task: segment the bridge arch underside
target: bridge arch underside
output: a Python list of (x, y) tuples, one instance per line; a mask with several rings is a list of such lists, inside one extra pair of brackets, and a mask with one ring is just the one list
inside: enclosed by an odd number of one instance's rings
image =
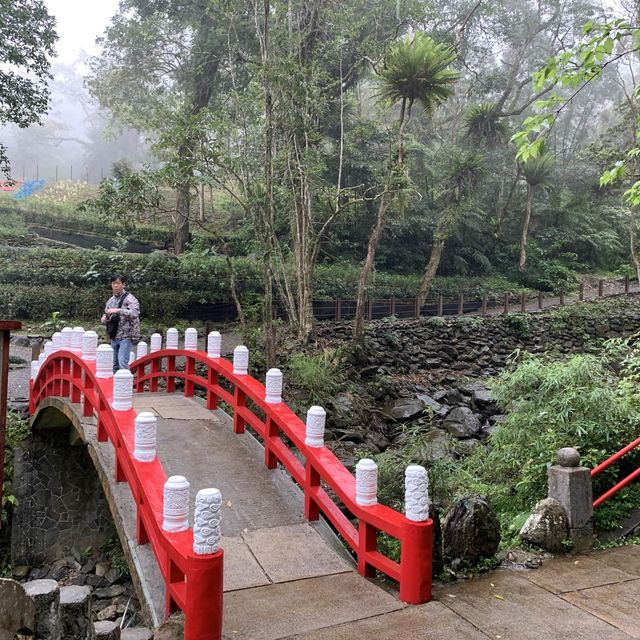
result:
[(113, 452), (110, 444), (97, 442), (95, 419), (80, 416), (80, 407), (59, 398), (51, 397), (42, 401), (31, 419), (32, 437), (16, 449), (14, 464), (14, 493), (18, 500), (12, 524), (12, 563), (37, 566), (67, 555), (73, 546), (81, 552), (89, 547), (97, 548), (115, 532), (119, 537), (142, 608), (142, 613), (147, 623), (157, 625), (160, 621), (161, 612), (154, 609), (153, 603), (163, 599), (163, 594), (151, 594), (142, 576), (157, 577), (156, 584), (163, 589), (163, 582), (149, 546), (141, 547), (135, 543), (135, 509), (128, 485), (115, 482)]

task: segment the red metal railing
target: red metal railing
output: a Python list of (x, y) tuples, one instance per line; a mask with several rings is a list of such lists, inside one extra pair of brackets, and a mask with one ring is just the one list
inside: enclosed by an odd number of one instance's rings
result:
[(95, 376), (95, 362), (85, 361), (69, 351), (58, 351), (47, 358), (30, 386), (30, 413), (34, 413), (40, 403), (49, 396), (65, 397), (74, 403), (82, 403), (82, 416), (97, 416), (97, 441), (111, 441), (115, 451), (115, 480), (128, 482), (137, 507), (137, 539), (139, 544), (151, 543), (166, 585), (166, 614), (180, 608), (185, 614), (185, 640), (220, 640), (222, 632), (223, 556), (222, 550), (210, 555), (198, 555), (193, 552), (193, 533), (191, 529), (171, 534), (162, 529), (163, 511), (163, 489), (167, 476), (158, 458), (151, 462), (140, 462), (133, 457), (135, 428), (134, 421), (136, 413), (133, 409), (115, 412), (111, 407), (113, 395), (113, 378), (102, 379)]
[[(640, 445), (640, 438), (638, 438), (595, 467), (591, 472), (591, 477), (594, 477), (606, 469), (625, 455)], [(596, 508), (609, 498), (616, 494), (619, 490), (628, 485), (640, 476), (640, 468), (638, 468), (600, 496), (593, 503), (593, 507)]]
[[(160, 379), (166, 380), (166, 392), (175, 392), (175, 379), (184, 379), (184, 396), (194, 396), (195, 386), (205, 390), (207, 409), (216, 409), (221, 399), (233, 411), (233, 428), (236, 433), (242, 433), (248, 425), (263, 439), (265, 465), (272, 470), (280, 462), (304, 492), (305, 517), (315, 521), (321, 512), (357, 556), (358, 571), (365, 576), (374, 576), (376, 568), (400, 583), (400, 599), (411, 604), (421, 604), (431, 599), (432, 566), (432, 521), (414, 522), (391, 508), (381, 505), (363, 507), (355, 502), (355, 478), (327, 447), (315, 448), (305, 445), (305, 425), (284, 403), (272, 404), (265, 403), (265, 387), (249, 375), (236, 375), (230, 362), (221, 358), (210, 358), (203, 352), (167, 349), (151, 353), (137, 360), (131, 365), (136, 391), (158, 391)], [(401, 556), (399, 564), (378, 551), (378, 532), (383, 532), (399, 540), (401, 545)], [(357, 521), (357, 527), (335, 501), (329, 490), (336, 496)], [(184, 370), (176, 370), (176, 358), (185, 358)], [(222, 388), (221, 378), (227, 381), (233, 390)], [(196, 364), (202, 365), (203, 374), (196, 373)]]

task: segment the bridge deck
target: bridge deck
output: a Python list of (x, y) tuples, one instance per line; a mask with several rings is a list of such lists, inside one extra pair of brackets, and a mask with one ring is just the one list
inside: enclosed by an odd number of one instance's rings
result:
[[(157, 416), (157, 453), (168, 475), (183, 475), (190, 481), (192, 501), (198, 489), (216, 486), (223, 494), (222, 544), (225, 554), (224, 577), (225, 601), (224, 636), (239, 638), (259, 638), (269, 628), (268, 637), (283, 637), (337, 623), (353, 621), (403, 608), (403, 602), (356, 574), (354, 563), (324, 522), (308, 523), (304, 520), (302, 494), (284, 470), (268, 470), (264, 465), (262, 446), (249, 434), (237, 435), (232, 432), (232, 420), (222, 411), (209, 411), (197, 400), (174, 394), (146, 393), (133, 395), (136, 412), (153, 411)], [(148, 585), (159, 614), (165, 604), (162, 582), (159, 578), (155, 585)], [(265, 620), (271, 620), (271, 626), (265, 627)], [(277, 630), (272, 625), (278, 619)]]

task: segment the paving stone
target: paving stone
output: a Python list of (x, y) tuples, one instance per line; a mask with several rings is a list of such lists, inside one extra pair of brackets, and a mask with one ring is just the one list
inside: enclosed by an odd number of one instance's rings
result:
[(638, 576), (607, 565), (594, 555), (571, 556), (559, 557), (554, 558), (552, 562), (544, 562), (540, 568), (526, 574), (527, 579), (553, 593), (560, 593), (594, 587), (631, 579)]
[(335, 626), (327, 626), (326, 628), (297, 635), (299, 640), (487, 640), (487, 635), (474, 627), (441, 603), (433, 601), (418, 607), (408, 607), (402, 610), (353, 622)]
[(222, 536), (221, 545), (224, 551), (224, 592), (270, 584), (270, 581), (242, 537), (226, 537)]
[(242, 537), (270, 579), (274, 583), (345, 572), (354, 570), (354, 565), (339, 557), (336, 553), (308, 523), (302, 524), (276, 527), (243, 533)]
[[(488, 574), (449, 588), (445, 586), (437, 588), (437, 599), (460, 616), (492, 638), (500, 637), (506, 640), (568, 639), (573, 640), (629, 640), (629, 635), (599, 619), (587, 615), (579, 608), (533, 583), (525, 577), (506, 570), (497, 570)], [(538, 570), (529, 572), (527, 576), (535, 574)]]
[(367, 617), (379, 615), (404, 608), (403, 604), (393, 596), (356, 574), (349, 573), (313, 578), (236, 591), (225, 594), (223, 632), (227, 637), (257, 640), (273, 640), (320, 629), (328, 625), (335, 625)]

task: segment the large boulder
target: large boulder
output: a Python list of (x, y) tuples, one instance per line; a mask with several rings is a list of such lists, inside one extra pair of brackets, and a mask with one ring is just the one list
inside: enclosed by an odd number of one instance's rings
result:
[(443, 423), (443, 427), (453, 436), (457, 438), (469, 438), (478, 435), (481, 429), (481, 422), (469, 407), (461, 406), (453, 409), (448, 413)]
[(547, 498), (536, 504), (534, 511), (525, 523), (520, 532), (521, 539), (552, 552), (561, 552), (564, 548), (563, 543), (568, 537), (568, 519), (565, 510), (557, 499)]
[(497, 551), (500, 540), (500, 527), (498, 519), (495, 513), (484, 498), (480, 496), (470, 495), (462, 498), (455, 503), (445, 519), (443, 526), (443, 553), (446, 561), (454, 568), (464, 564), (474, 564), (483, 558), (493, 556)]
[(382, 408), (382, 412), (386, 418), (396, 421), (410, 420), (420, 416), (427, 405), (421, 400), (417, 398), (400, 398), (389, 403)]

